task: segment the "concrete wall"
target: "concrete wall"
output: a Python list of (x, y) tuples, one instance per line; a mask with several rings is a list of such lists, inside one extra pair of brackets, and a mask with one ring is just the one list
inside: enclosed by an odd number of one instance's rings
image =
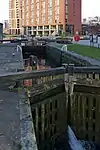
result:
[(22, 46), (22, 50), (24, 59), (27, 58), (29, 58), (30, 55), (34, 55), (38, 57), (43, 59), (44, 57), (45, 59), (46, 53), (46, 47), (44, 46)]
[(53, 63), (53, 65), (54, 63), (56, 67), (60, 66), (64, 63), (68, 64), (72, 64), (72, 63), (76, 65), (74, 66), (86, 66), (90, 64), (84, 60), (80, 59), (80, 56), (78, 59), (78, 56), (74, 56), (74, 52), (73, 54), (70, 54), (70, 52), (68, 53), (67, 51), (65, 52), (62, 51), (62, 48), (59, 47), (59, 43), (58, 46), (58, 47), (54, 45), (50, 45), (48, 44), (46, 48), (46, 56), (47, 60)]

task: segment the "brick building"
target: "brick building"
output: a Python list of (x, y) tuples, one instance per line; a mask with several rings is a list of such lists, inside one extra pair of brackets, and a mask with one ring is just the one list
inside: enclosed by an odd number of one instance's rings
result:
[(21, 10), (22, 12), (21, 4), (21, 0), (9, 0), (9, 26), (10, 34), (17, 34), (17, 35), (21, 34), (22, 26), (22, 14)]
[(19, 34), (22, 28), (23, 35), (24, 34), (30, 35), (28, 34), (35, 35), (51, 35), (62, 34), (63, 32), (72, 34), (77, 31), (80, 31), (81, 29), (81, 0), (46, 0), (48, 1), (42, 0), (20, 0), (12, 1), (10, 0), (9, 7), (9, 11), (10, 23), (11, 33), (15, 32), (13, 33)]

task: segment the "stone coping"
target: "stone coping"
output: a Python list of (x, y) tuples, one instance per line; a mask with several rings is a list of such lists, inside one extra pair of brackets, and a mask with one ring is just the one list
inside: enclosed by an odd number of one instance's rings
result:
[(21, 136), (21, 150), (37, 150), (38, 148), (37, 149), (37, 144), (35, 135), (34, 126), (32, 118), (30, 103), (30, 102), (25, 93), (26, 93), (25, 91), (23, 92), (20, 91), (19, 94), (20, 92), (20, 120)]

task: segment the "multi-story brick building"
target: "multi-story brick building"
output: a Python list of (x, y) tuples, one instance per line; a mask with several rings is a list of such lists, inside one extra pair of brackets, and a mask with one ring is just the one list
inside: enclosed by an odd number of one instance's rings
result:
[(64, 32), (68, 33), (73, 34), (73, 32), (80, 31), (81, 29), (81, 0), (40, 0), (42, 1), (38, 0), (9, 0), (9, 11), (10, 29), (10, 33), (13, 34), (20, 34), (23, 28), (23, 32), (24, 34), (41, 35), (52, 35), (58, 34)]
[(9, 0), (9, 24), (10, 34), (21, 34), (22, 26), (22, 13), (21, 10), (22, 12), (21, 4), (21, 0)]
[(43, 35), (49, 35), (58, 33), (63, 32), (67, 32), (71, 33), (82, 30), (81, 29), (81, 0), (46, 0), (48, 1), (43, 0), (39, 1), (40, 0), (22, 0), (22, 25), (24, 30), (23, 31), (24, 34)]

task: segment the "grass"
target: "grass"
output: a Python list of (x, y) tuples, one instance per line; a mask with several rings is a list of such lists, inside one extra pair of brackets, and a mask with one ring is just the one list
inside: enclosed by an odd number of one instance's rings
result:
[(100, 48), (93, 47), (87, 46), (76, 44), (71, 44), (73, 45), (68, 45), (68, 49), (69, 51), (73, 51), (83, 56), (86, 56), (91, 58), (100, 59)]

